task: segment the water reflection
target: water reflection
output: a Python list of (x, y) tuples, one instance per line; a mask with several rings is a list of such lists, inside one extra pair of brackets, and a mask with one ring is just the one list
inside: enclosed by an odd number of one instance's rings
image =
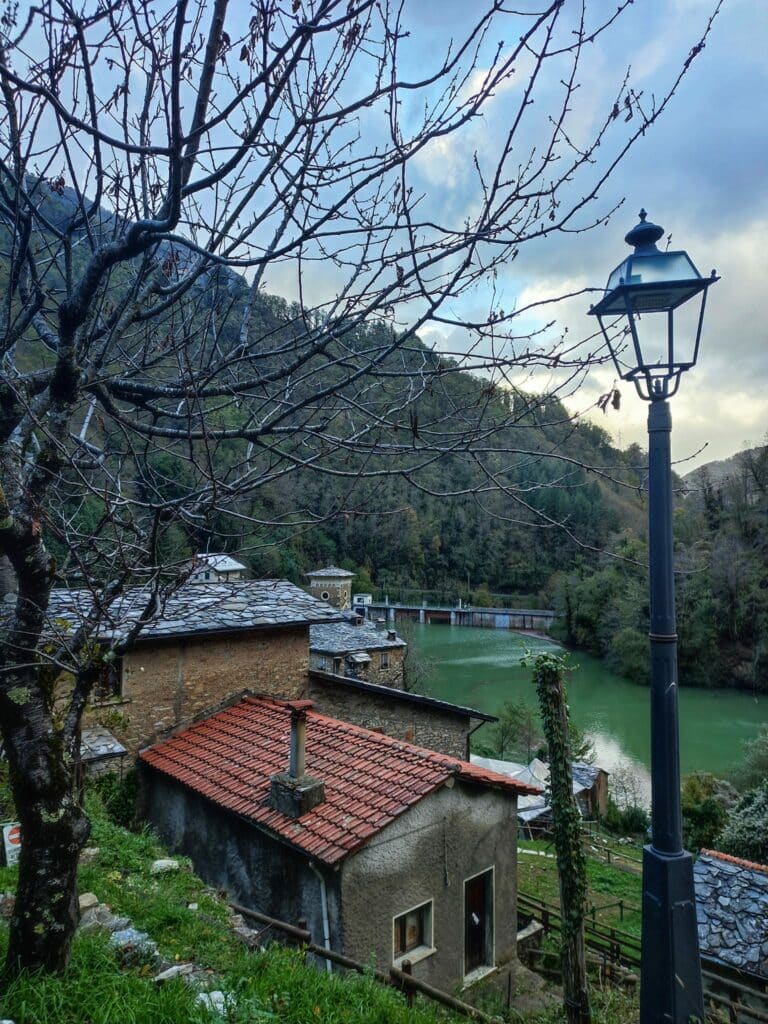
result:
[[(535, 705), (530, 669), (520, 664), (525, 658), (546, 650), (560, 650), (555, 643), (502, 630), (415, 624), (409, 631), (415, 646), (432, 664), (428, 684), (433, 695), (493, 713), (507, 700), (522, 697)], [(575, 669), (568, 679), (568, 698), (573, 720), (595, 742), (598, 764), (615, 773), (635, 774), (642, 794), (647, 797), (650, 790), (649, 690), (611, 673), (602, 662), (580, 652), (569, 655)], [(680, 689), (681, 771), (703, 770), (726, 776), (738, 760), (743, 742), (754, 737), (762, 724), (768, 722), (768, 699), (745, 691)]]

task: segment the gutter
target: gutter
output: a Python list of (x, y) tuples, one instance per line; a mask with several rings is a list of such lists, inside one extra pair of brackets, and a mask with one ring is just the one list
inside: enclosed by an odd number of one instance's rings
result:
[[(313, 862), (309, 860), (308, 865), (310, 869), (316, 876), (320, 883), (320, 890), (324, 945), (326, 949), (330, 949), (330, 935), (328, 909), (326, 883), (323, 875), (317, 868)], [(327, 958), (325, 961), (327, 973), (332, 971), (332, 962)]]

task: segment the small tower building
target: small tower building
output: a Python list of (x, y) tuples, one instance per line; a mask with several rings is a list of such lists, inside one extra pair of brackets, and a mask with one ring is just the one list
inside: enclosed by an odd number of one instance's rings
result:
[(310, 592), (312, 596), (327, 602), (334, 607), (342, 611), (351, 609), (351, 587), (354, 573), (334, 566), (327, 567), (306, 573), (310, 583)]

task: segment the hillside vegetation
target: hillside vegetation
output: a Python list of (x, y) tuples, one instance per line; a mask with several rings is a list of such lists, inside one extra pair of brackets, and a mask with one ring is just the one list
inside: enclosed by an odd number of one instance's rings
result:
[[(274, 944), (269, 933), (264, 934), (265, 948), (249, 952), (232, 931), (226, 901), (197, 878), (183, 859), (181, 870), (159, 875), (150, 873), (153, 859), (167, 855), (149, 832), (130, 832), (110, 820), (98, 795), (92, 792), (87, 803), (93, 826), (91, 841), (100, 850), (94, 862), (80, 866), (79, 892), (90, 892), (152, 937), (165, 961), (182, 964), (190, 960), (211, 970), (198, 989), (178, 978), (158, 985), (149, 966), (120, 967), (104, 933), (77, 933), (70, 967), (62, 976), (22, 975), (0, 990), (0, 1018), (10, 1018), (18, 1024), (264, 1024), (453, 1024), (465, 1020), (419, 997), (411, 1008), (400, 994), (366, 975), (327, 973), (306, 963), (303, 951)], [(596, 1024), (627, 1024), (636, 1010), (631, 1000), (619, 993), (595, 991)], [(522, 1014), (510, 1010), (504, 1017), (518, 1024), (559, 1024), (563, 1017), (559, 1009)], [(220, 1014), (196, 1001), (199, 991), (223, 991), (226, 1007)], [(0, 892), (14, 889), (16, 868), (0, 868)], [(8, 929), (0, 916), (0, 956), (4, 953)], [(491, 1000), (488, 1009), (501, 1009)]]

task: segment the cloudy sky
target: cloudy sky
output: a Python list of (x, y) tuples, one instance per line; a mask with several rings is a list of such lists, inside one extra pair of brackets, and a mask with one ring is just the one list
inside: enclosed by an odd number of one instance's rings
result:
[[(602, 211), (624, 198), (625, 204), (608, 225), (586, 235), (560, 236), (530, 251), (501, 277), (509, 303), (604, 284), (610, 271), (629, 251), (622, 237), (634, 224), (641, 206), (672, 235), (672, 248), (685, 248), (704, 276), (714, 267), (723, 279), (710, 291), (699, 365), (685, 377), (673, 407), (673, 451), (682, 472), (706, 461), (728, 457), (747, 443), (760, 443), (768, 431), (768, 335), (763, 258), (768, 230), (768, 100), (768, 4), (751, 0), (725, 0), (705, 49), (695, 61), (668, 110), (602, 190)], [(646, 98), (664, 87), (691, 49), (714, 6), (713, 0), (636, 0), (611, 35), (595, 45), (581, 75), (581, 105), (586, 133), (591, 112), (602, 111), (628, 63), (634, 85)], [(456, 208), (472, 202), (473, 181), (462, 175), (460, 157), (443, 148), (433, 152), (421, 168), (426, 187)], [(437, 46), (462, 19), (466, 0), (425, 0), (407, 7), (416, 35), (432, 31)], [(646, 407), (625, 384), (621, 409), (596, 418), (623, 445), (644, 440)], [(608, 368), (593, 370), (571, 407), (584, 409), (613, 384), (613, 373)], [(493, 146), (494, 118), (503, 123), (515, 97), (499, 95), (476, 132), (475, 144)], [(574, 333), (585, 331), (587, 299), (560, 304), (557, 315)], [(460, 348), (461, 339), (437, 329), (428, 333), (429, 341), (448, 349)], [(601, 0), (597, 9), (606, 13), (615, 6)]]

